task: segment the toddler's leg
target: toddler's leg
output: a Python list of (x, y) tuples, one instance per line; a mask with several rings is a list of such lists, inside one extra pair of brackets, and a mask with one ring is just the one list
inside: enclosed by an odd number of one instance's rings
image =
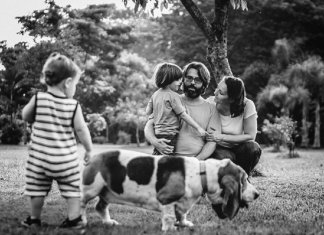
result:
[(63, 228), (80, 229), (80, 232), (83, 233), (86, 224), (85, 223), (82, 219), (82, 217), (80, 214), (80, 206), (81, 202), (80, 201), (80, 197), (65, 197), (67, 201), (68, 207), (68, 216), (65, 221), (64, 220), (60, 227)]
[(40, 217), (41, 219), (41, 213), (44, 202), (44, 196), (31, 196), (29, 197), (31, 213), (24, 221), (21, 221), (21, 225), (22, 225), (25, 227), (37, 226), (41, 226), (41, 222)]
[(31, 211), (31, 218), (34, 219), (40, 219), (41, 217), (41, 213), (44, 203), (45, 196), (32, 196), (30, 197)]
[(79, 217), (80, 215), (80, 198), (78, 197), (72, 197), (65, 199), (67, 200), (68, 208), (68, 217), (71, 221), (72, 220)]

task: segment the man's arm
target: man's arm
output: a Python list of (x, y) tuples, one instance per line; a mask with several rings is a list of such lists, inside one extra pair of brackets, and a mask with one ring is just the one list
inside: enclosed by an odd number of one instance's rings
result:
[(207, 133), (205, 141), (207, 141), (200, 152), (196, 157), (200, 160), (204, 160), (211, 156), (215, 150), (216, 148), (216, 142), (212, 141), (208, 141), (208, 137), (214, 135), (214, 133), (221, 133), (221, 125), (219, 113), (218, 113), (215, 105), (213, 103), (213, 108), (211, 114), (212, 112), (207, 128), (208, 135)]
[(196, 158), (200, 160), (204, 160), (211, 156), (214, 151), (215, 151), (216, 147), (216, 142), (209, 142), (205, 143), (205, 144), (200, 152), (196, 157)]
[(168, 145), (167, 143), (171, 141), (163, 138), (159, 139), (155, 137), (154, 130), (153, 119), (149, 119), (145, 126), (144, 130), (145, 136), (148, 142), (150, 142), (160, 153), (167, 154), (171, 154), (173, 151), (173, 146)]

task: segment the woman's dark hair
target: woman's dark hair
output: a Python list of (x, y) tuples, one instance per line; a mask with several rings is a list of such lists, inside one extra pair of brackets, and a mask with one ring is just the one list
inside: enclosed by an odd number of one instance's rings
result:
[(245, 104), (244, 102), (245, 96), (245, 89), (243, 81), (239, 78), (231, 76), (228, 76), (224, 77), (225, 84), (227, 85), (227, 89), (228, 97), (230, 101), (230, 112), (232, 117), (236, 117), (240, 115), (244, 112), (244, 108)]
[(156, 66), (155, 71), (153, 77), (155, 80), (156, 86), (160, 88), (164, 88), (165, 87), (173, 82), (182, 78), (182, 71), (180, 67), (174, 64), (170, 63), (161, 63)]

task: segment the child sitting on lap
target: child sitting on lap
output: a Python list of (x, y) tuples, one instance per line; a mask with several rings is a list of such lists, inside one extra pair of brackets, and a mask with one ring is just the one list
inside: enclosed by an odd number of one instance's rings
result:
[[(158, 88), (159, 88), (151, 97), (146, 109), (146, 113), (152, 117), (154, 121), (154, 131), (157, 138), (164, 138), (170, 140), (169, 145), (173, 146), (173, 154), (175, 151), (176, 140), (180, 125), (180, 118), (182, 119), (197, 130), (197, 135), (202, 136), (206, 136), (206, 131), (197, 124), (185, 111), (185, 107), (182, 105), (180, 97), (177, 92), (180, 88), (182, 77), (182, 71), (180, 67), (171, 63), (162, 63), (157, 65), (153, 77)], [(161, 154), (155, 147), (152, 154), (157, 155)]]

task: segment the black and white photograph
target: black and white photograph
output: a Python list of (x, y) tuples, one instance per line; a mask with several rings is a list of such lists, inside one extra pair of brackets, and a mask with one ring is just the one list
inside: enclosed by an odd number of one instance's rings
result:
[(1, 0), (0, 19), (0, 234), (55, 234), (114, 234), (245, 235), (295, 234), (324, 235), (324, 1), (320, 0), (23, 0)]

